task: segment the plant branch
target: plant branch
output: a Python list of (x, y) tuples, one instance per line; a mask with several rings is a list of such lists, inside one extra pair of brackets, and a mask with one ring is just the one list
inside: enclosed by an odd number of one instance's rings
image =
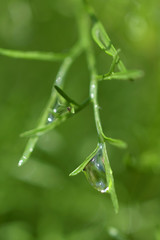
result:
[(118, 80), (134, 80), (140, 78), (144, 75), (143, 71), (139, 70), (135, 70), (133, 71), (117, 72), (111, 72), (109, 75), (108, 73), (103, 75), (98, 75), (97, 78), (99, 81), (106, 80), (111, 80), (113, 79)]
[(104, 162), (106, 173), (107, 182), (108, 182), (109, 191), (108, 191), (111, 195), (111, 197), (114, 207), (116, 214), (118, 211), (118, 202), (116, 194), (114, 185), (114, 181), (111, 168), (110, 165), (106, 148), (105, 141), (103, 134), (102, 128), (99, 111), (98, 98), (98, 83), (97, 76), (96, 63), (94, 53), (92, 46), (92, 42), (90, 36), (90, 31), (89, 20), (85, 13), (84, 12), (81, 18), (81, 23), (79, 24), (84, 24), (80, 27), (83, 31), (81, 35), (85, 44), (86, 55), (87, 57), (88, 66), (90, 73), (90, 98), (93, 105), (94, 114), (96, 127), (99, 140), (100, 145), (101, 143), (104, 158)]
[[(57, 93), (54, 87), (55, 83), (56, 83), (57, 86), (62, 87), (64, 83), (65, 77), (71, 65), (75, 59), (82, 51), (82, 46), (81, 42), (79, 42), (71, 49), (70, 56), (66, 57), (63, 62), (56, 77), (56, 79), (54, 83), (52, 88), (51, 95), (47, 104), (45, 108), (39, 121), (38, 127), (36, 128), (44, 128), (46, 124), (49, 112), (52, 107), (55, 103), (56, 101)], [(38, 136), (34, 136), (30, 138), (27, 143), (25, 149), (21, 158), (19, 161), (18, 166), (20, 166), (26, 162), (30, 156), (37, 142), (39, 137)]]
[(65, 113), (66, 114), (61, 115), (51, 123), (43, 126), (42, 127), (38, 127), (36, 128), (25, 132), (20, 135), (22, 137), (30, 137), (34, 136), (37, 137), (45, 134), (46, 133), (50, 131), (56, 127), (61, 124), (69, 118), (73, 116), (79, 112), (83, 109), (90, 103), (90, 99), (89, 98), (85, 101), (75, 109), (75, 114), (73, 114), (69, 112)]
[(8, 49), (0, 48), (0, 55), (2, 55), (8, 57), (19, 59), (24, 59), (35, 60), (52, 61), (60, 61), (64, 59), (71, 54), (69, 53), (58, 53), (48, 52), (30, 51), (24, 51), (12, 50)]

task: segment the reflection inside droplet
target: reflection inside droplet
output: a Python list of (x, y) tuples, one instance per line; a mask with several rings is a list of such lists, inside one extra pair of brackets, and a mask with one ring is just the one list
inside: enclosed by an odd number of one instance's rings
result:
[(50, 113), (47, 120), (47, 123), (52, 123), (54, 119), (53, 115)]
[(21, 160), (18, 162), (18, 166), (21, 166), (23, 164), (23, 160)]
[(18, 165), (19, 167), (23, 165), (22, 164), (27, 160), (27, 157), (25, 156), (21, 156), (23, 157), (19, 160)]
[(55, 103), (52, 108), (52, 109), (48, 115), (47, 124), (48, 122), (48, 124), (53, 122), (56, 118), (56, 114), (58, 111), (60, 105), (58, 99), (58, 97)]
[(94, 188), (102, 193), (108, 192), (106, 191), (108, 190), (107, 183), (105, 169), (104, 165), (103, 161), (104, 162), (103, 158), (102, 149), (100, 148), (96, 154), (90, 161), (86, 166), (83, 171), (86, 176), (88, 181)]

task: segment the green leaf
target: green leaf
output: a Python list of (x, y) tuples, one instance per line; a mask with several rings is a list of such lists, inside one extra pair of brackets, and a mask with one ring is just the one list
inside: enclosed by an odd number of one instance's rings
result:
[(78, 174), (82, 171), (83, 171), (83, 170), (90, 160), (94, 157), (97, 152), (99, 148), (99, 145), (97, 145), (96, 149), (88, 156), (82, 164), (77, 167), (74, 171), (69, 174), (69, 176), (74, 176)]
[(129, 71), (121, 72), (111, 73), (110, 75), (106, 74), (102, 75), (98, 75), (97, 78), (99, 80), (113, 80), (111, 79), (120, 80), (133, 80), (139, 78), (141, 78), (144, 74), (144, 72), (140, 70), (136, 70), (134, 71)]
[(102, 148), (104, 160), (104, 164), (106, 173), (106, 176), (108, 184), (108, 192), (111, 196), (111, 199), (116, 213), (118, 213), (119, 206), (117, 197), (114, 184), (114, 179), (112, 171), (109, 160), (106, 147), (105, 143), (103, 143)]
[(69, 103), (71, 103), (77, 106), (79, 106), (79, 104), (78, 104), (65, 93), (61, 88), (56, 85), (54, 86), (57, 92)]
[[(92, 29), (92, 36), (94, 40), (101, 49), (105, 51), (105, 53), (113, 57), (113, 58), (117, 55), (117, 51), (113, 45), (111, 41), (102, 24), (97, 20), (93, 26)], [(125, 71), (126, 69), (122, 61), (120, 59), (118, 63), (117, 63), (119, 71)]]
[(112, 44), (110, 39), (103, 26), (98, 20), (93, 26), (92, 29), (92, 36), (94, 40), (100, 48), (104, 50), (107, 54), (114, 57), (116, 53), (116, 50)]
[(120, 51), (120, 49), (118, 49), (116, 53), (113, 57), (113, 60), (111, 64), (110, 69), (108, 73), (109, 76), (112, 72), (114, 72), (115, 67), (118, 63), (120, 59), (119, 60), (119, 55), (118, 55)]
[(117, 147), (122, 148), (127, 148), (127, 143), (123, 141), (118, 139), (114, 139), (109, 137), (107, 137), (103, 134), (104, 139), (108, 141), (108, 143), (109, 143)]
[(42, 127), (38, 127), (33, 129), (20, 134), (20, 137), (31, 137), (40, 136), (55, 128), (56, 127), (66, 120), (69, 116), (67, 118), (67, 114), (66, 114), (62, 116), (61, 116), (51, 123), (43, 126)]

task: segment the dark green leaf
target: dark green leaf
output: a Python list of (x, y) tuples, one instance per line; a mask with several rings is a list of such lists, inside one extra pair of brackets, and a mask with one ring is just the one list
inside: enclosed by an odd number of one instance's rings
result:
[(79, 104), (78, 104), (65, 93), (61, 88), (56, 85), (54, 86), (57, 92), (69, 103), (71, 103), (77, 106), (79, 106)]

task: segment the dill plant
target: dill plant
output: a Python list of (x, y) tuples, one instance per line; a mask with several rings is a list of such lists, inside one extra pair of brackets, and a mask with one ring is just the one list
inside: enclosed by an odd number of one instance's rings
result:
[[(59, 53), (47, 52), (25, 52), (0, 48), (0, 54), (8, 57), (26, 59), (49, 61), (62, 61), (61, 65), (58, 72), (52, 88), (50, 97), (36, 128), (25, 132), (21, 134), (21, 137), (27, 137), (28, 139), (25, 149), (19, 161), (18, 166), (22, 166), (29, 158), (35, 147), (39, 137), (54, 129), (56, 127), (85, 108), (88, 104), (92, 104), (93, 108), (95, 122), (97, 133), (97, 146), (90, 155), (86, 158), (84, 162), (69, 175), (73, 176), (81, 172), (84, 172), (92, 186), (99, 191), (110, 194), (116, 214), (118, 211), (118, 202), (115, 189), (113, 175), (107, 152), (106, 142), (118, 147), (123, 148), (127, 147), (126, 143), (121, 140), (108, 137), (104, 134), (100, 119), (98, 99), (98, 86), (101, 81), (110, 80), (133, 80), (142, 76), (144, 72), (140, 71), (128, 71), (125, 66), (119, 55), (120, 50), (116, 50), (112, 43), (101, 22), (97, 18), (91, 6), (85, 1), (80, 1), (76, 19), (77, 21), (77, 26), (79, 30), (79, 38), (77, 42), (66, 54)], [(64, 86), (65, 79), (68, 71), (74, 61), (83, 52), (85, 52), (87, 61), (88, 68), (90, 75), (90, 85), (89, 96), (82, 103), (78, 103), (65, 93)], [(102, 75), (97, 72), (96, 63), (96, 59), (93, 47), (93, 41), (98, 45), (100, 49), (108, 55), (112, 57), (111, 65), (107, 73)], [(96, 182), (100, 178), (104, 186), (104, 190), (100, 184), (98, 188)], [(100, 167), (95, 169), (95, 164), (99, 164)], [(93, 171), (93, 167), (96, 172), (95, 174)], [(102, 172), (99, 171), (101, 166)]]

